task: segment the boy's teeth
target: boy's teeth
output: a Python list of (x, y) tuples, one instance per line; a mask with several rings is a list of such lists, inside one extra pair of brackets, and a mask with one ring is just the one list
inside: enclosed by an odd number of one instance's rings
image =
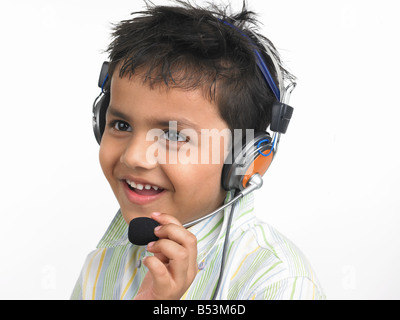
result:
[(157, 191), (159, 188), (160, 187), (148, 184), (144, 185), (140, 184), (136, 184), (135, 182), (128, 180), (125, 181), (133, 188), (135, 188), (140, 190), (147, 189), (145, 190), (150, 190), (152, 188)]
[(136, 188), (136, 183), (132, 181), (127, 180), (127, 182), (131, 187)]

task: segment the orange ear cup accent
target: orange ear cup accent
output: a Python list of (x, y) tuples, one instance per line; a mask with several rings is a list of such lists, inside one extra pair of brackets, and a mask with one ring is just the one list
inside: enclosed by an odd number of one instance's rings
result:
[(253, 164), (249, 166), (243, 178), (242, 183), (242, 184), (245, 189), (249, 180), (255, 173), (259, 173), (262, 177), (264, 175), (271, 163), (273, 158), (273, 150), (267, 157), (260, 154), (257, 157), (253, 162)]

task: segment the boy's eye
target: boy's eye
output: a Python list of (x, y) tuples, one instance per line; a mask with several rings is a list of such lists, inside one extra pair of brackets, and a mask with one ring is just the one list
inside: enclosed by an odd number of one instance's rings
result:
[(116, 120), (111, 123), (111, 127), (118, 131), (132, 131), (132, 129), (129, 124), (125, 122), (120, 120)]
[(170, 141), (183, 142), (187, 142), (187, 137), (183, 135), (178, 133), (179, 132), (169, 131), (165, 131), (162, 137), (162, 138)]

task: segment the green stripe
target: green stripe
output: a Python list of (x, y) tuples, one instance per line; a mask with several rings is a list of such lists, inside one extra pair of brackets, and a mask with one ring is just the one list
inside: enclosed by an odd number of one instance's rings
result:
[(273, 246), (271, 246), (271, 244), (267, 241), (266, 236), (264, 230), (261, 225), (257, 225), (257, 226), (261, 231), (261, 233), (263, 237), (265, 243), (271, 250), (274, 254), (275, 256), (279, 258)]
[(119, 247), (117, 248), (111, 248), (107, 250), (113, 250), (112, 256), (110, 260), (110, 264), (108, 265), (104, 280), (104, 290), (102, 293), (102, 299), (113, 299), (114, 285), (117, 279), (119, 268), (124, 268), (125, 264), (121, 265), (124, 255), (126, 247)]
[(251, 208), (251, 209), (244, 212), (240, 214), (241, 215), (237, 218), (240, 218), (248, 214), (249, 213), (254, 211), (254, 208)]
[(291, 294), (290, 299), (291, 300), (293, 300), (293, 298), (295, 291), (296, 287), (297, 277), (295, 277), (295, 281), (294, 281)]
[(279, 261), (274, 264), (267, 270), (255, 280), (255, 282), (250, 286), (250, 290), (256, 283), (257, 285), (257, 283), (260, 279), (261, 278), (263, 277), (272, 270), (278, 265), (282, 263), (282, 261)]
[(126, 231), (128, 227), (120, 211), (118, 211), (112, 222), (110, 226), (101, 240), (97, 246), (97, 248), (108, 248), (113, 246), (118, 245), (118, 241), (122, 240), (122, 237)]
[(220, 226), (222, 222), (223, 222), (224, 218), (223, 216), (218, 222), (204, 237), (197, 241), (200, 242), (206, 238), (213, 232), (214, 232), (217, 227), (218, 229), (219, 224)]

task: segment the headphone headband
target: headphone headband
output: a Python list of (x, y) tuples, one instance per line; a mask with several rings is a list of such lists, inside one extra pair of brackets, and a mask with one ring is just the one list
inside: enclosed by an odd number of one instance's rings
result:
[[(280, 91), (275, 83), (271, 74), (261, 54), (252, 40), (244, 32), (234, 25), (224, 20), (218, 19), (221, 22), (237, 31), (244, 37), (250, 41), (254, 48), (254, 52), (256, 57), (256, 62), (265, 80), (274, 94), (277, 100), (280, 101), (281, 96)], [(272, 53), (265, 45), (264, 48), (266, 50), (274, 64), (274, 66), (278, 74), (278, 68), (276, 63), (273, 58)], [(250, 30), (250, 31), (259, 41), (261, 43), (260, 39), (254, 32)]]

